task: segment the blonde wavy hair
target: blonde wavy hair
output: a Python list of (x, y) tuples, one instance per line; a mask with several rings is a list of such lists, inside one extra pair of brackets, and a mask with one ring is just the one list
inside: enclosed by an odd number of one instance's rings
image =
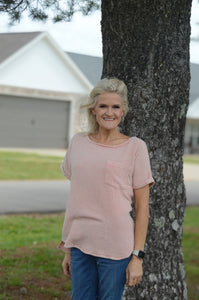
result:
[(129, 109), (128, 106), (128, 93), (127, 88), (124, 82), (116, 78), (104, 78), (97, 83), (95, 87), (91, 90), (87, 104), (81, 106), (81, 108), (85, 108), (87, 110), (89, 129), (89, 133), (97, 133), (99, 128), (99, 126), (97, 122), (95, 117), (92, 112), (92, 108), (95, 106), (97, 99), (98, 96), (106, 92), (112, 92), (116, 93), (120, 95), (122, 99), (124, 112), (124, 117), (127, 113)]

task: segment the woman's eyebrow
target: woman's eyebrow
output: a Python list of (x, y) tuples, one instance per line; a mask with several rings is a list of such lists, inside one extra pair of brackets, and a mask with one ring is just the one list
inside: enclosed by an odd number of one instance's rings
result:
[[(110, 106), (121, 106), (121, 104), (113, 104)], [(107, 103), (99, 103), (99, 105), (106, 105), (107, 107)]]

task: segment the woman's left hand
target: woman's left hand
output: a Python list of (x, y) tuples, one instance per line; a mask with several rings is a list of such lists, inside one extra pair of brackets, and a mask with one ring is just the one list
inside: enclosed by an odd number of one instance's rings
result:
[(130, 287), (131, 286), (133, 286), (139, 283), (141, 280), (143, 274), (142, 263), (142, 259), (139, 258), (135, 256), (132, 256), (132, 258), (129, 263), (126, 269), (126, 285)]

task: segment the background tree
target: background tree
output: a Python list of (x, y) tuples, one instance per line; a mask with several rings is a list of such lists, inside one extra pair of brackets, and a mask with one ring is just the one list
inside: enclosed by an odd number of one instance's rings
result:
[(54, 0), (0, 0), (0, 12), (4, 12), (8, 13), (10, 20), (10, 25), (20, 20), (24, 12), (27, 12), (30, 18), (34, 20), (38, 20), (45, 21), (50, 18), (53, 22), (66, 21), (70, 21), (75, 12), (81, 11), (83, 15), (87, 15), (93, 12), (92, 11), (100, 8), (100, 0), (58, 0), (60, 1)]
[(156, 184), (151, 191), (150, 204), (150, 220), (146, 248), (147, 256), (144, 262), (144, 277), (141, 283), (134, 288), (126, 290), (124, 299), (177, 299), (187, 299), (183, 258), (181, 246), (182, 231), (184, 211), (186, 203), (185, 190), (183, 179), (183, 164), (182, 159), (184, 144), (184, 133), (187, 107), (189, 100), (189, 85), (190, 79), (189, 58), (190, 24), (191, 0), (179, 0), (175, 1), (127, 0), (118, 1), (102, 0), (102, 29), (104, 62), (103, 69), (103, 76), (116, 76), (124, 80), (127, 84), (129, 89), (130, 109), (123, 126), (123, 132), (130, 136), (137, 135), (146, 141), (150, 154), (152, 169)]
[[(184, 146), (184, 134), (187, 108), (189, 101), (189, 84), (190, 80), (189, 57), (190, 27), (191, 0), (175, 0), (171, 1), (165, 0), (102, 0), (102, 22), (103, 54), (104, 59), (102, 77), (107, 77), (115, 76), (125, 81), (129, 90), (129, 102), (130, 110), (122, 127), (122, 131), (129, 136), (135, 135), (145, 140), (148, 146), (151, 160), (153, 174), (156, 184), (151, 191), (150, 204), (150, 219), (146, 247), (147, 254), (144, 263), (144, 276), (142, 282), (135, 287), (126, 289), (124, 299), (151, 299), (174, 300), (187, 299), (184, 265), (181, 244), (183, 221), (186, 200), (183, 176), (183, 165), (182, 158)], [(75, 1), (71, 0), (66, 2), (50, 0), (32, 1), (24, 0), (25, 1), (0, 1), (0, 10), (8, 12), (12, 23), (15, 19), (19, 20), (23, 11), (27, 10), (33, 19), (45, 20), (50, 16), (55, 21), (70, 20), (74, 12), (80, 10), (86, 14), (99, 6), (99, 1)]]

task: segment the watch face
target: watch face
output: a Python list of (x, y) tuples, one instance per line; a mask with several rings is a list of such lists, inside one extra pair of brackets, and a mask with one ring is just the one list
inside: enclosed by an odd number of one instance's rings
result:
[(145, 255), (145, 253), (143, 251), (139, 250), (138, 254), (138, 258), (139, 257), (143, 259)]

